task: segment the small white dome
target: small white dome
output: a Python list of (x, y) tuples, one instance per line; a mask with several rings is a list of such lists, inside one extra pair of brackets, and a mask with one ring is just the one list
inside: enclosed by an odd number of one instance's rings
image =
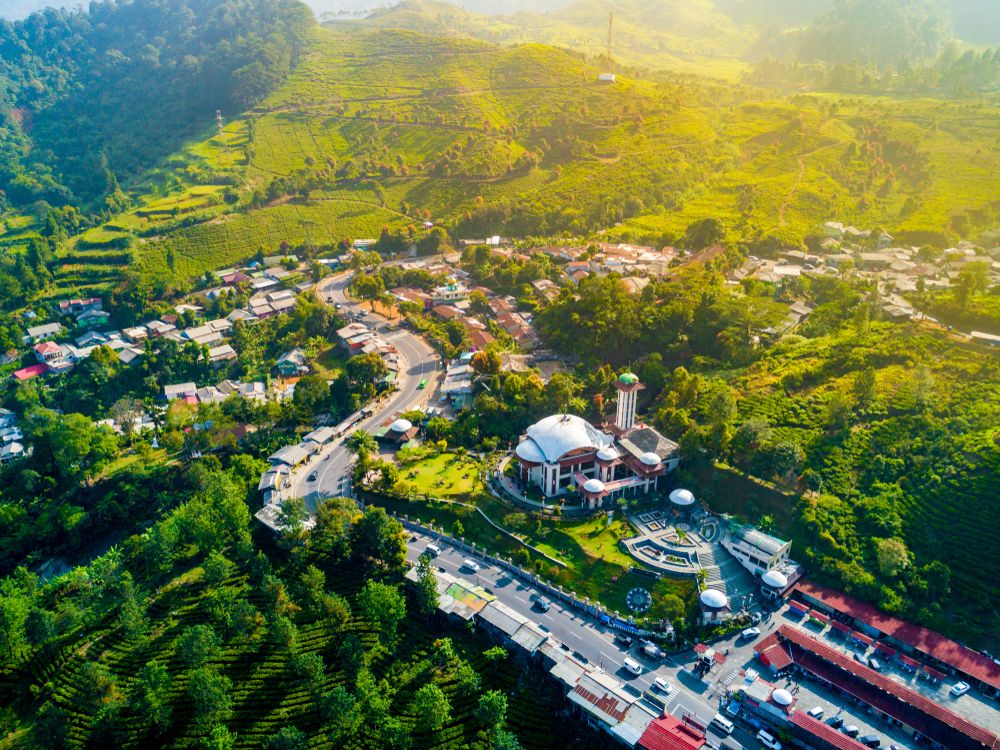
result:
[(700, 594), (700, 602), (706, 607), (712, 609), (721, 609), (727, 606), (729, 600), (724, 593), (716, 589), (707, 589)]
[(600, 479), (593, 478), (586, 481), (583, 486), (584, 491), (591, 493), (599, 493), (604, 491), (606, 485)]
[(781, 706), (789, 706), (793, 702), (793, 698), (790, 692), (782, 688), (778, 688), (772, 692), (771, 697), (775, 703)]
[(762, 576), (762, 580), (765, 585), (778, 589), (784, 589), (788, 584), (787, 576), (776, 570), (769, 570)]
[(544, 455), (534, 440), (527, 438), (516, 447), (515, 452), (517, 457), (530, 463), (544, 463), (546, 459)]
[(661, 463), (660, 457), (656, 454), (652, 452), (647, 452), (640, 457), (640, 461), (644, 464), (648, 466), (655, 466)]
[(402, 418), (399, 418), (390, 425), (390, 430), (399, 433), (405, 433), (414, 427), (410, 421)]
[(611, 461), (617, 458), (617, 453), (613, 449), (609, 448), (601, 448), (596, 454), (596, 458), (602, 461)]
[(676, 489), (670, 493), (669, 498), (672, 503), (679, 506), (689, 506), (695, 503), (695, 497), (688, 489)]

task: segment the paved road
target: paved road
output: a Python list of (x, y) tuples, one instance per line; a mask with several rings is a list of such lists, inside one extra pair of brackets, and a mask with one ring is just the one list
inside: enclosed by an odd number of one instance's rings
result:
[[(397, 391), (374, 406), (374, 413), (362, 421), (356, 429), (373, 431), (392, 415), (426, 404), (436, 390), (431, 384), (425, 389), (418, 389), (421, 379), (433, 380), (441, 372), (439, 355), (420, 337), (405, 330), (388, 335), (401, 356), (401, 369)], [(295, 472), (289, 497), (303, 497), (310, 511), (314, 511), (316, 503), (321, 498), (347, 496), (351, 493), (350, 479), (353, 457), (341, 440), (337, 440), (322, 451), (312, 460)], [(349, 300), (344, 292), (351, 281), (351, 273), (330, 276), (319, 284), (316, 291), (320, 298), (330, 304), (340, 304), (342, 312), (363, 311), (362, 307)], [(371, 327), (380, 327), (388, 321), (375, 313), (368, 313), (365, 322)], [(308, 480), (315, 473), (315, 480)]]
[[(584, 657), (592, 665), (599, 666), (640, 693), (649, 690), (655, 677), (664, 677), (674, 689), (667, 701), (667, 710), (677, 717), (686, 712), (697, 715), (706, 725), (718, 710), (718, 699), (708, 691), (708, 686), (682, 671), (682, 665), (670, 659), (662, 663), (653, 662), (641, 655), (637, 642), (629, 652), (614, 642), (614, 632), (592, 618), (565, 607), (553, 600), (547, 613), (532, 605), (535, 588), (505, 572), (488, 566), (481, 559), (482, 570), (476, 575), (460, 567), (467, 554), (438, 540), (434, 541), (444, 549), (435, 559), (435, 565), (452, 575), (483, 586), (501, 602), (547, 629), (553, 637)], [(411, 532), (407, 558), (415, 563), (431, 538)], [(751, 734), (738, 727), (731, 737), (747, 748), (755, 748), (759, 745)], [(621, 668), (626, 655), (644, 665), (645, 672), (637, 677)], [(709, 734), (717, 741), (726, 738), (710, 729)]]

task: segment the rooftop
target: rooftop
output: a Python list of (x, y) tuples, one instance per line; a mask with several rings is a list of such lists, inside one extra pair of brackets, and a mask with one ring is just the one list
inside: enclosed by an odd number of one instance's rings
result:
[(880, 610), (873, 605), (863, 602), (843, 593), (819, 585), (807, 580), (803, 580), (795, 585), (795, 591), (821, 602), (836, 611), (863, 622), (900, 642), (907, 644), (920, 652), (952, 667), (966, 675), (987, 684), (1000, 690), (1000, 666), (990, 658), (924, 627), (910, 623)]

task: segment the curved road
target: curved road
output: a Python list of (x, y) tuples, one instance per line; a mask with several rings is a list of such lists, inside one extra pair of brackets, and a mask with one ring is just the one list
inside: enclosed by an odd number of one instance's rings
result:
[[(364, 429), (372, 433), (387, 419), (397, 413), (424, 406), (433, 396), (441, 372), (439, 355), (420, 337), (404, 329), (398, 331), (379, 334), (397, 349), (400, 356), (400, 370), (397, 384), (398, 390), (367, 408), (375, 410), (365, 418), (353, 429)], [(310, 512), (314, 512), (318, 499), (351, 495), (350, 481), (353, 456), (346, 448), (343, 439), (338, 439), (326, 447), (315, 457), (294, 473), (287, 496), (303, 498)], [(329, 277), (317, 284), (316, 293), (326, 303), (341, 306), (341, 313), (364, 312), (363, 306), (348, 299), (345, 293), (353, 274), (345, 273)], [(388, 321), (382, 316), (368, 312), (364, 322), (374, 329), (381, 329)], [(419, 382), (425, 378), (429, 381), (427, 389), (418, 389)], [(308, 480), (315, 473), (315, 480)]]

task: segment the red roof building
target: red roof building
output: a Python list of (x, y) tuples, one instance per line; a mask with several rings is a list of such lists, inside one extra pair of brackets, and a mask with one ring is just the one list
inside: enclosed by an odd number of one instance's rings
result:
[(689, 721), (686, 716), (680, 720), (671, 715), (666, 715), (649, 724), (638, 742), (639, 747), (649, 750), (698, 750), (704, 746), (706, 741), (704, 731), (697, 725)]
[(36, 364), (13, 372), (12, 375), (15, 379), (22, 382), (47, 373), (49, 368), (46, 364)]
[(1000, 750), (1000, 737), (937, 703), (929, 698), (854, 660), (811, 635), (793, 626), (782, 625), (778, 630), (755, 647), (763, 662), (765, 653), (769, 655), (776, 652), (775, 645), (783, 648), (796, 666), (898, 721), (950, 750)]
[(793, 734), (801, 739), (815, 750), (865, 750), (865, 746), (855, 739), (848, 736), (840, 731), (829, 726), (822, 721), (813, 718), (803, 711), (795, 711), (790, 718), (793, 728)]
[(874, 629), (898, 644), (902, 644), (955, 670), (971, 681), (982, 683), (996, 691), (1000, 691), (1000, 666), (988, 657), (953, 641), (936, 632), (883, 612), (873, 605), (863, 602), (843, 593), (804, 580), (796, 583), (795, 592), (805, 600), (821, 605), (827, 610), (845, 615)]

